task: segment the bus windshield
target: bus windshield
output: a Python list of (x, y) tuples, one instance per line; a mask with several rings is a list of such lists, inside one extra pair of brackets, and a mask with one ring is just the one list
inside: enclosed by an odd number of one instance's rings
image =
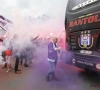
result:
[(100, 1), (100, 0), (70, 0), (68, 5), (70, 6), (68, 6), (69, 10), (73, 10), (72, 11), (82, 8), (84, 8), (86, 6), (90, 5), (96, 2)]
[(69, 10), (71, 10), (76, 6), (88, 0), (70, 0), (69, 5)]

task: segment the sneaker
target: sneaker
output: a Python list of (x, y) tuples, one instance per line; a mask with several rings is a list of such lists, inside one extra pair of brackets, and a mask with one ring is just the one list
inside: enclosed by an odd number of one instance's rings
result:
[(10, 72), (10, 69), (9, 69), (5, 72)]

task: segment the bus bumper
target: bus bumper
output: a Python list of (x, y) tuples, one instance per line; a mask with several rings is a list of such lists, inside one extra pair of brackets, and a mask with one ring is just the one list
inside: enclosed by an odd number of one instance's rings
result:
[(72, 58), (71, 63), (72, 65), (85, 69), (90, 69), (100, 71), (100, 56), (88, 55), (83, 54), (85, 55), (81, 54), (79, 54), (75, 53)]

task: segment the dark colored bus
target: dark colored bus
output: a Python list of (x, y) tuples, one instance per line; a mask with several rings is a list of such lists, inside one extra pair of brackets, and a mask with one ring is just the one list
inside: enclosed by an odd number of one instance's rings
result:
[(75, 66), (85, 69), (94, 70), (100, 71), (100, 0), (68, 0), (66, 12), (65, 19), (65, 23), (66, 39), (66, 43), (68, 43), (70, 47), (69, 50), (74, 53), (73, 54), (71, 58), (67, 63), (68, 63)]

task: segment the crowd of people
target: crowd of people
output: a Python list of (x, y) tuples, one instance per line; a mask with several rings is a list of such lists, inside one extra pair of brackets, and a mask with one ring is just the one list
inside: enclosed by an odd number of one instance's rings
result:
[[(14, 70), (16, 74), (20, 74), (21, 72), (22, 71), (18, 68), (19, 64), (24, 64), (25, 67), (29, 67), (29, 64), (32, 64), (32, 60), (34, 55), (33, 51), (35, 51), (35, 49), (36, 45), (34, 45), (34, 43), (37, 44), (38, 43), (34, 42), (34, 39), (30, 37), (30, 38), (29, 42), (25, 42), (27, 43), (23, 42), (26, 40), (21, 41), (18, 39), (20, 39), (17, 34), (13, 35), (13, 36), (12, 38), (10, 34), (8, 34), (7, 37), (3, 38), (0, 39), (1, 43), (2, 42), (1, 46), (2, 44), (2, 54), (3, 60), (5, 63), (3, 67), (1, 68), (3, 69), (7, 68), (7, 71), (5, 72), (10, 72), (12, 69), (12, 60), (16, 59), (15, 60), (15, 63)], [(26, 61), (23, 61), (24, 60)]]
[[(58, 41), (57, 37), (53, 37), (51, 41), (50, 40), (48, 37), (45, 41), (45, 43), (41, 42), (43, 40), (41, 39), (35, 39), (31, 37), (29, 37), (31, 38), (27, 40), (29, 41), (24, 40), (24, 37), (23, 40), (19, 40), (22, 38), (19, 38), (17, 34), (16, 34), (11, 37), (10, 33), (9, 35), (8, 33), (7, 37), (3, 38), (0, 38), (0, 42), (2, 42), (2, 44), (1, 44), (3, 49), (2, 50), (2, 54), (3, 60), (5, 63), (3, 67), (1, 68), (3, 69), (7, 68), (7, 71), (5, 72), (9, 72), (11, 71), (13, 67), (12, 66), (12, 60), (16, 59), (15, 60), (14, 70), (16, 74), (20, 74), (21, 72), (21, 71), (18, 66), (19, 66), (20, 63), (21, 65), (24, 64), (24, 67), (29, 67), (30, 64), (32, 64), (32, 60), (34, 59), (35, 55), (36, 51), (35, 53), (36, 47), (42, 46), (41, 45), (45, 46), (44, 45), (48, 46), (46, 48), (48, 47), (48, 56), (47, 60), (48, 60), (50, 64), (50, 68), (47, 74), (46, 80), (49, 81), (50, 79), (50, 75), (52, 75), (52, 78), (56, 80), (58, 80), (55, 75), (55, 70), (57, 63), (58, 58), (58, 54), (62, 49), (63, 48), (59, 47), (58, 47), (57, 43)], [(59, 46), (62, 46), (60, 44), (59, 44)]]

